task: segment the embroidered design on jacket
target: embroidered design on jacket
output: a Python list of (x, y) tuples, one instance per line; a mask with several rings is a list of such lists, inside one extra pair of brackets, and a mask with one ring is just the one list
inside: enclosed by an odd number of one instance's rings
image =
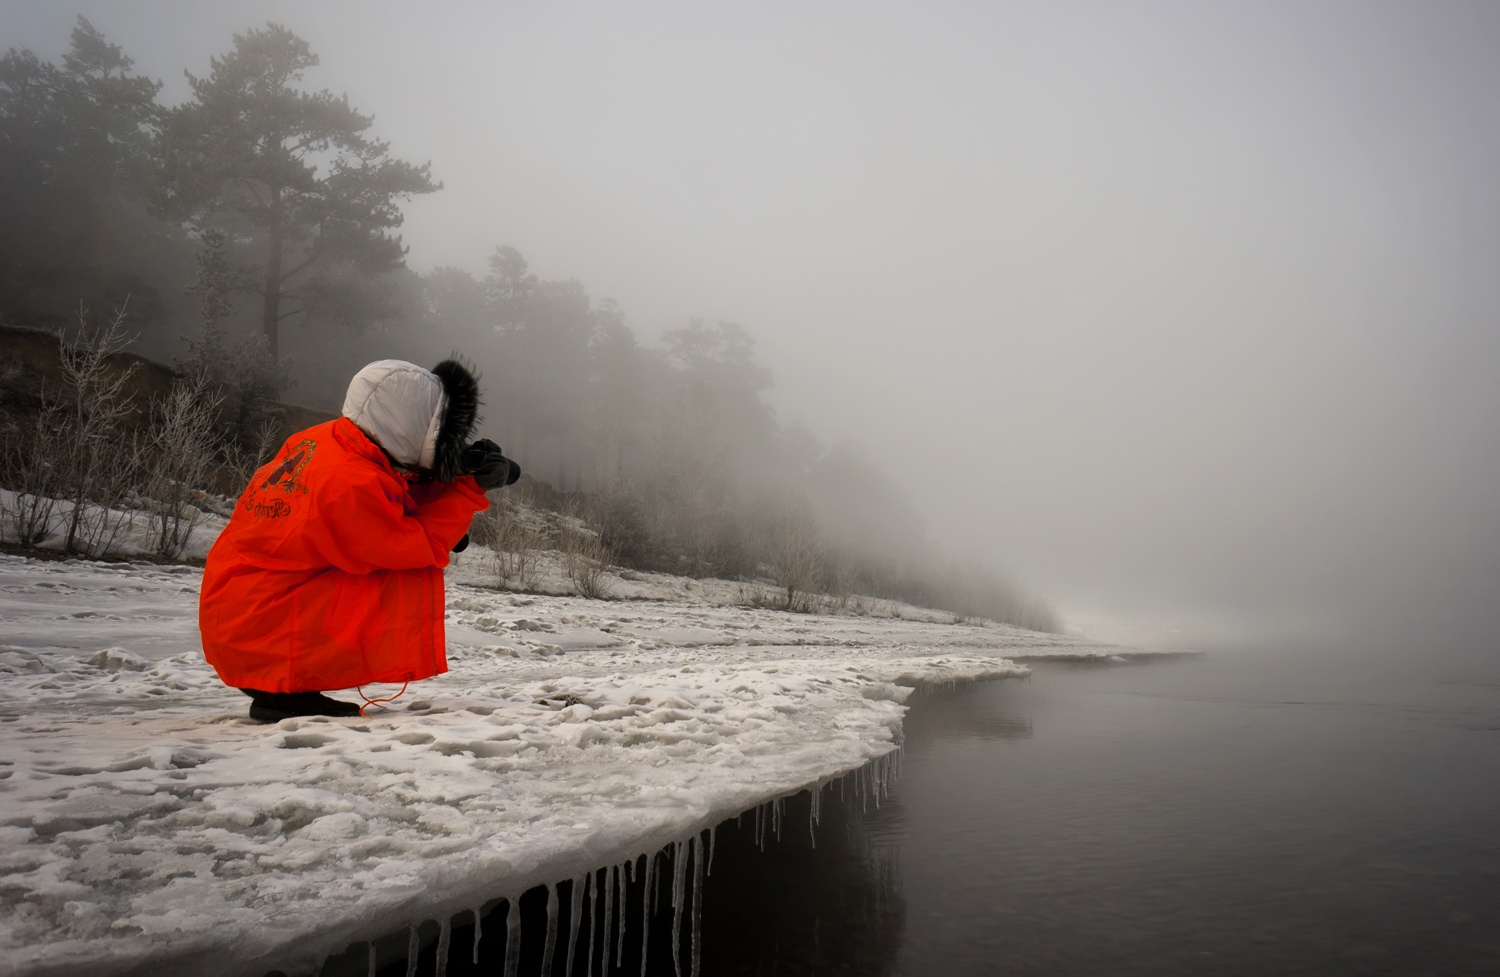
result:
[(259, 488), (263, 491), (274, 487), (288, 494), (298, 490), (305, 494), (307, 490), (300, 480), (300, 475), (310, 460), (317, 446), (316, 442), (310, 439), (305, 439), (291, 449), (286, 458), (270, 473)]
[(289, 450), (285, 458), (269, 472), (258, 485), (253, 481), (238, 506), (257, 520), (281, 518), (292, 514), (292, 505), (288, 499), (277, 497), (265, 498), (263, 494), (274, 490), (289, 496), (296, 492), (306, 495), (308, 491), (300, 477), (318, 444), (313, 440), (305, 439)]

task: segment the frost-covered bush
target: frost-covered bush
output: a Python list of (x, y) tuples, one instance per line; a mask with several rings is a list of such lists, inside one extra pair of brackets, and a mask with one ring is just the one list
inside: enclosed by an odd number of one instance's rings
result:
[(779, 590), (782, 609), (807, 612), (815, 608), (813, 597), (823, 590), (822, 574), (825, 548), (820, 538), (816, 521), (809, 511), (799, 507), (788, 507), (777, 515), (772, 525), (767, 528), (761, 543), (770, 575)]
[(176, 380), (169, 396), (153, 405), (150, 435), (150, 463), (140, 491), (147, 501), (152, 522), (155, 554), (170, 559), (181, 558), (193, 530), (206, 515), (196, 503), (219, 466), (220, 436), (216, 433), (217, 413), (222, 399), (211, 391), (207, 376)]
[(575, 517), (567, 520), (561, 528), (559, 547), (563, 557), (563, 565), (578, 594), (586, 598), (601, 599), (609, 596), (608, 570), (615, 556), (598, 531), (592, 529), (580, 518)]
[(60, 426), (52, 442), (33, 442), (32, 450), (53, 456), (50, 462), (58, 468), (58, 496), (70, 504), (63, 525), (63, 550), (94, 556), (108, 552), (119, 531), (118, 521), (96, 515), (117, 507), (132, 489), (139, 455), (135, 441), (125, 433), (125, 422), (135, 410), (128, 386), (138, 367), (137, 362), (121, 363), (116, 357), (133, 339), (124, 332), (125, 312), (123, 307), (101, 327), (89, 329), (87, 311), (80, 308), (78, 331), (73, 338), (58, 337), (62, 380)]
[(51, 535), (57, 508), (57, 497), (61, 491), (61, 467), (41, 446), (53, 442), (64, 429), (61, 405), (51, 401), (45, 404), (28, 425), (19, 423), (13, 418), (7, 418), (0, 455), (0, 481), (11, 490), (0, 497), (0, 516), (3, 520), (5, 537), (23, 548), (34, 547)]
[(201, 504), (227, 464), (241, 456), (220, 432), (217, 418), (220, 402), (216, 391), (203, 375), (176, 379), (168, 394), (147, 402), (138, 358), (120, 356), (132, 339), (123, 333), (124, 309), (102, 326), (92, 330), (83, 311), (75, 334), (58, 336), (56, 372), (28, 391), (33, 410), (7, 416), (0, 438), (0, 522), (5, 540), (24, 549), (45, 548), (92, 557), (147, 553), (174, 560), (186, 556), (193, 529), (205, 519)]
[(471, 529), (471, 535), (475, 543), (488, 547), (494, 553), (496, 579), (500, 587), (526, 590), (533, 589), (538, 581), (541, 555), (547, 549), (548, 535), (545, 519), (522, 499), (524, 492), (506, 491), (491, 495), (491, 507), (476, 517)]
[(49, 544), (70, 553), (99, 557), (114, 550), (133, 520), (125, 500), (131, 495), (141, 470), (140, 441), (129, 425), (136, 410), (130, 387), (139, 365), (116, 356), (131, 342), (124, 332), (125, 314), (123, 308), (99, 328), (90, 328), (87, 310), (79, 309), (79, 327), (72, 337), (58, 335), (57, 383), (43, 381), (36, 393), (37, 406), (28, 418), (10, 417), (4, 429), (0, 479), (9, 491), (3, 504), (5, 537), (25, 549)]

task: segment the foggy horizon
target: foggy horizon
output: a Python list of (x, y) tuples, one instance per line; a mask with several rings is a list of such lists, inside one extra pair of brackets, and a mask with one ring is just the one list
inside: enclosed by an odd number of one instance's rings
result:
[(730, 11), (689, 6), (500, 8), (463, 4), (416, 16), (400, 5), (80, 3), (41, 7), (0, 0), (7, 46), (56, 60), (79, 13), (163, 85), (161, 102), (176, 105), (237, 33), (276, 21), (307, 40), (321, 61), (305, 85), (347, 95), (399, 158), (430, 163), (444, 190), (406, 203), (402, 235), (415, 271), (453, 265), (478, 275), (498, 244), (517, 247), (542, 279), (576, 278), (594, 300), (617, 299), (629, 325), (648, 341), (695, 318), (743, 324), (776, 382), (767, 395), (783, 423), (804, 425), (826, 443), (855, 439), (910, 497), (945, 550), (975, 554), (1021, 580), (1094, 635), (1148, 643), (1246, 645), (1271, 641), (1374, 645), (1420, 653), (1446, 646), (1493, 651), (1500, 617), (1500, 290), (1494, 272), (1500, 252), (1500, 121), (1489, 97), (1500, 78), (1500, 10), (1359, 3), (1198, 8), (1188, 4), (753, 7)]

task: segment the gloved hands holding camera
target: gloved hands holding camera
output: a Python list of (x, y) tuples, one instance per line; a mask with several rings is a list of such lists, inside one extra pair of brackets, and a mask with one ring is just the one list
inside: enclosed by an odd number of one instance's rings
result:
[(500, 447), (489, 439), (482, 439), (471, 444), (464, 452), (463, 461), (465, 469), (474, 476), (480, 488), (486, 491), (512, 484), (520, 477), (520, 467), (513, 461), (504, 456)]

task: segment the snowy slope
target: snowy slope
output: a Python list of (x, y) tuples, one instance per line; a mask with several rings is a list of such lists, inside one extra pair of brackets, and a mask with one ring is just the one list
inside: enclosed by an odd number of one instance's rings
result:
[(199, 571), (186, 567), (0, 559), (0, 974), (261, 973), (272, 967), (307, 970), (348, 944), (656, 849), (768, 799), (847, 772), (895, 748), (906, 694), (914, 686), (1025, 674), (1007, 655), (1110, 654), (1114, 648), (1002, 626), (943, 623), (952, 617), (928, 611), (926, 620), (798, 615), (728, 606), (729, 588), (664, 578), (639, 582), (637, 593), (680, 599), (599, 601), (506, 594), (459, 582), (477, 578), (473, 559), (453, 570), (449, 587), (450, 673), (415, 686), (388, 711), (366, 720), (294, 720), (262, 727), (243, 719), (248, 699), (222, 686), (201, 658), (195, 623)]

